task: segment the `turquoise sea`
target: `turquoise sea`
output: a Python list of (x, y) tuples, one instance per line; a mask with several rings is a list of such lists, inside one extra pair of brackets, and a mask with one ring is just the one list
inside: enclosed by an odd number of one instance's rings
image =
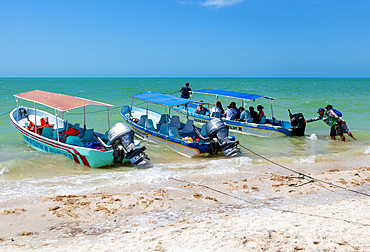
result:
[[(308, 124), (305, 137), (287, 137), (269, 138), (241, 135), (235, 135), (241, 144), (269, 159), (300, 171), (309, 172), (324, 170), (335, 165), (346, 164), (343, 169), (352, 165), (369, 166), (370, 144), (370, 129), (369, 125), (370, 111), (370, 78), (113, 78), (1, 78), (0, 83), (1, 108), (0, 115), (0, 202), (29, 198), (32, 191), (32, 199), (58, 194), (63, 195), (67, 194), (90, 193), (100, 189), (105, 190), (119, 186), (134, 187), (140, 190), (164, 181), (168, 181), (169, 177), (185, 178), (198, 181), (210, 175), (236, 176), (240, 173), (253, 175), (255, 170), (262, 171), (266, 165), (269, 170), (281, 174), (290, 174), (245, 150), (241, 156), (229, 159), (223, 157), (201, 158), (185, 158), (165, 146), (158, 146), (151, 143), (142, 142), (147, 148), (147, 153), (151, 159), (151, 166), (144, 169), (127, 166), (99, 169), (91, 169), (75, 163), (62, 155), (37, 152), (28, 147), (21, 135), (9, 123), (9, 113), (16, 105), (14, 94), (37, 89), (81, 97), (115, 105), (110, 112), (111, 125), (122, 121), (119, 112), (121, 106), (132, 103), (129, 95), (149, 91), (161, 92), (181, 96), (178, 91), (185, 82), (190, 82), (190, 86), (193, 90), (203, 88), (230, 90), (263, 95), (278, 98), (274, 104), (274, 116), (278, 119), (288, 120), (288, 108), (294, 113), (302, 112), (307, 119), (316, 116), (318, 108), (331, 104), (340, 111), (357, 141), (350, 139), (347, 135), (347, 142), (333, 141), (329, 139), (329, 127), (321, 121)], [(107, 131), (106, 110), (98, 107), (87, 107), (87, 126), (101, 132)], [(83, 109), (77, 109), (64, 116), (72, 122), (83, 122)], [(269, 101), (260, 100), (247, 105), (264, 105), (267, 117), (271, 116)], [(213, 102), (214, 98), (210, 96), (196, 96), (205, 101)], [(231, 100), (221, 99), (222, 103), (225, 107)], [(33, 106), (31, 102), (21, 102), (20, 105)], [(241, 102), (236, 101), (237, 106), (241, 106)], [(163, 108), (153, 107), (159, 110)]]

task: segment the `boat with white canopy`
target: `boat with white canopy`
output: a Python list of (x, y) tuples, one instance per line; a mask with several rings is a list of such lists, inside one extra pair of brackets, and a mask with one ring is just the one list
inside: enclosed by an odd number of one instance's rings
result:
[[(14, 128), (21, 133), (26, 143), (35, 150), (52, 153), (56, 153), (64, 155), (78, 163), (91, 167), (102, 167), (111, 165), (115, 163), (122, 163), (129, 161), (134, 164), (143, 164), (146, 154), (144, 153), (145, 147), (139, 147), (140, 142), (134, 139), (134, 132), (126, 125), (122, 123), (118, 123), (111, 128), (109, 120), (109, 111), (113, 105), (94, 101), (82, 98), (38, 90), (34, 90), (28, 92), (16, 94), (17, 107), (10, 114), (10, 121)], [(108, 130), (105, 134), (96, 132), (92, 129), (86, 129), (86, 116), (85, 107), (90, 105), (107, 107), (107, 124)], [(63, 119), (63, 113), (80, 107), (84, 107), (84, 126), (80, 127), (79, 123), (73, 124)], [(36, 108), (36, 104), (39, 104), (54, 109), (55, 113), (53, 114)], [(26, 100), (34, 103), (34, 108), (19, 106), (19, 100)], [(58, 116), (62, 113), (61, 117)]]

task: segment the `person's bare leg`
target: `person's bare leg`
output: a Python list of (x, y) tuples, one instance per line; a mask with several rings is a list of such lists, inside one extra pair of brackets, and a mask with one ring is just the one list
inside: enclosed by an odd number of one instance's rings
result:
[(333, 140), (337, 140), (335, 138), (335, 136), (331, 136), (332, 141)]
[(351, 132), (346, 133), (355, 140), (356, 140), (356, 139)]
[(345, 137), (342, 133), (342, 135), (340, 135), (341, 140), (344, 142), (345, 142)]

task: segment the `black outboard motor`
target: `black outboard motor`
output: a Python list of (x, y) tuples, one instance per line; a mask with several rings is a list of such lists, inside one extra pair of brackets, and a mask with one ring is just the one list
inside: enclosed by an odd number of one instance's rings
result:
[(134, 143), (134, 131), (127, 125), (123, 123), (117, 123), (112, 127), (108, 133), (108, 139), (110, 142), (111, 146), (114, 150), (113, 157), (114, 155), (114, 163), (122, 163), (124, 158), (129, 159), (132, 164), (137, 165), (141, 165), (146, 163), (143, 159), (148, 155), (143, 151), (147, 148), (145, 146), (141, 147), (136, 147)]
[(288, 108), (292, 130), (292, 136), (304, 136), (306, 126), (305, 119), (302, 113), (297, 113), (292, 115), (289, 109)]
[(210, 154), (215, 154), (217, 153), (219, 148), (222, 150), (226, 157), (232, 156), (240, 151), (240, 148), (236, 146), (239, 144), (239, 141), (231, 140), (228, 136), (228, 127), (225, 122), (218, 118), (215, 118), (208, 122), (206, 126), (206, 131), (211, 141), (211, 146), (216, 145), (214, 150), (210, 150)]

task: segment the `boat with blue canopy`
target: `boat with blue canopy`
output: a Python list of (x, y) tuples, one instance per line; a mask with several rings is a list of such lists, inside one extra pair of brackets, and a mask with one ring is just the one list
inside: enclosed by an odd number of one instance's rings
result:
[[(300, 136), (304, 135), (305, 127), (304, 116), (300, 113), (292, 115), (289, 110), (290, 121), (279, 120), (274, 117), (273, 110), (273, 104), (276, 100), (276, 98), (253, 94), (231, 91), (207, 89), (201, 89), (192, 91), (191, 99), (193, 99), (194, 94), (211, 95), (216, 97), (215, 105), (220, 97), (226, 97), (234, 99), (238, 99), (242, 101), (242, 106), (245, 112), (245, 120), (237, 120), (237, 115), (233, 116), (228, 119), (224, 118), (219, 112), (211, 113), (211, 111), (208, 107), (208, 111), (197, 111), (198, 104), (194, 103), (190, 103), (188, 107), (183, 105), (173, 108), (179, 115), (182, 121), (190, 119), (194, 120), (198, 125), (202, 125), (208, 122), (214, 118), (221, 118), (229, 127), (230, 131), (245, 134), (247, 134), (265, 137), (292, 136)], [(261, 99), (266, 99), (270, 101), (271, 107), (271, 118), (267, 118), (263, 115), (258, 123), (252, 118), (247, 108), (249, 102), (255, 101)]]
[[(10, 121), (13, 127), (21, 133), (26, 143), (33, 149), (44, 152), (61, 154), (73, 160), (77, 163), (85, 165), (93, 168), (110, 166), (116, 163), (124, 163), (129, 161), (133, 164), (137, 165), (141, 165), (145, 163), (144, 159), (146, 158), (145, 147), (139, 147), (140, 141), (134, 139), (134, 131), (124, 123), (118, 123), (110, 128), (109, 115), (109, 111), (112, 105), (81, 98), (61, 94), (38, 90), (34, 90), (28, 92), (16, 94), (17, 107), (10, 112)], [(90, 105), (107, 107), (108, 130), (105, 134), (96, 132), (92, 128), (88, 129), (86, 119), (85, 107)], [(83, 127), (78, 123), (74, 123), (69, 122), (63, 118), (64, 113), (80, 107), (84, 107), (83, 122)], [(19, 100), (23, 100), (35, 103), (33, 107), (27, 107), (19, 106)], [(54, 114), (36, 108), (36, 104), (40, 104), (54, 110)]]
[[(180, 106), (186, 106), (191, 103), (200, 104), (208, 104), (206, 103), (180, 98), (165, 94), (149, 91), (131, 96), (132, 100), (131, 106), (127, 105), (121, 109), (121, 115), (125, 122), (133, 128), (136, 136), (142, 139), (169, 146), (170, 148), (183, 155), (190, 157), (202, 155), (214, 155), (220, 152), (227, 156), (233, 156), (240, 152), (238, 145), (239, 143), (235, 138), (228, 135), (228, 126), (222, 120), (215, 118), (203, 126), (198, 128), (194, 126), (194, 121), (190, 119), (185, 121), (185, 123), (181, 123), (179, 116), (175, 115), (171, 116), (171, 109)], [(164, 114), (154, 111), (149, 109), (149, 104), (159, 105), (164, 107)], [(133, 106), (134, 99), (140, 100), (147, 104), (145, 108)]]

